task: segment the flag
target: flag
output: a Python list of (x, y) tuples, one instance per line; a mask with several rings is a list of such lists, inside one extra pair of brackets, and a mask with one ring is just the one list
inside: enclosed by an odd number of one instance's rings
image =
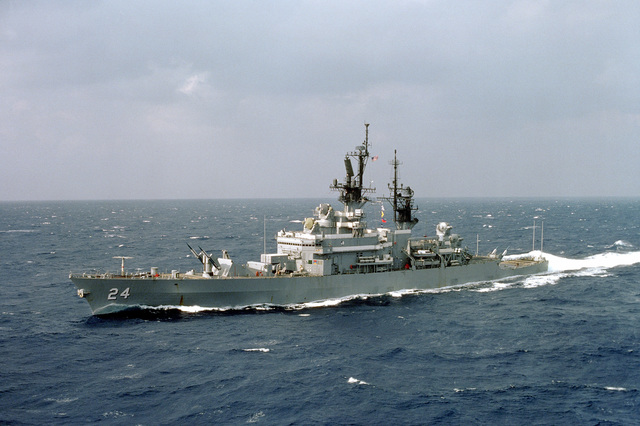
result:
[(381, 213), (381, 221), (384, 223), (388, 222), (384, 219), (384, 207), (385, 206), (381, 205), (382, 208)]

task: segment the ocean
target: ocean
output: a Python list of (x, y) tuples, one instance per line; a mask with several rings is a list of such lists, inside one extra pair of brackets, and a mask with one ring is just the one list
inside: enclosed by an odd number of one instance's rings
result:
[[(150, 309), (96, 318), (68, 278), (70, 272), (119, 270), (121, 261), (113, 256), (128, 256), (125, 269), (198, 270), (202, 266), (191, 256), (186, 243), (215, 252), (225, 248), (236, 262), (259, 259), (261, 251), (275, 252), (274, 234), (281, 228), (298, 229), (317, 204), (333, 200), (287, 200), (0, 202), (0, 424), (247, 424), (599, 424), (624, 425), (640, 423), (640, 199), (418, 199), (416, 235), (433, 235), (436, 223), (447, 220), (473, 252), (487, 253), (495, 249), (513, 254), (542, 249), (550, 261), (550, 273), (421, 292), (404, 292), (292, 307), (269, 307), (231, 311), (181, 308)], [(368, 226), (379, 227), (380, 205), (368, 206)]]

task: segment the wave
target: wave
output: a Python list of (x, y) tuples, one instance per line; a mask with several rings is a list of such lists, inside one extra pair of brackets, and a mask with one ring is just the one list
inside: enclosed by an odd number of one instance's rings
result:
[[(573, 277), (604, 277), (612, 275), (610, 268), (629, 266), (640, 263), (640, 251), (622, 252), (606, 252), (579, 259), (566, 258), (538, 251), (533, 251), (525, 254), (505, 257), (512, 259), (521, 257), (542, 256), (549, 261), (549, 269), (546, 273), (521, 277), (515, 277), (495, 281), (488, 287), (475, 288), (474, 290), (480, 292), (496, 291), (516, 287), (533, 288), (548, 285), (556, 285), (562, 278)], [(617, 241), (613, 246), (619, 246), (621, 241)]]
[(625, 392), (628, 390), (626, 388), (622, 387), (615, 387), (607, 386), (603, 388), (606, 390), (612, 391), (616, 391)]
[[(164, 305), (156, 306), (142, 305), (130, 306), (118, 311), (100, 315), (105, 318), (120, 318), (124, 319), (141, 317), (145, 318), (150, 315), (170, 318), (178, 318), (183, 314), (233, 314), (267, 312), (282, 312), (293, 311), (298, 312), (302, 310), (329, 307), (334, 307), (353, 300), (364, 300), (384, 296), (382, 293), (375, 295), (353, 295), (345, 297), (305, 303), (284, 305), (266, 304), (242, 306), (216, 307), (206, 307), (195, 305), (186, 306), (184, 305)], [(413, 293), (422, 292), (425, 290), (418, 290), (414, 291), (408, 290), (407, 293)], [(299, 314), (300, 317), (306, 317), (310, 314)]]
[(364, 385), (368, 385), (370, 384), (366, 382), (355, 378), (353, 377), (349, 377), (347, 381), (347, 383), (352, 384)]
[(624, 240), (617, 240), (617, 241), (612, 244), (612, 245), (604, 247), (607, 249), (611, 249), (613, 248), (620, 249), (627, 249), (634, 248), (634, 245)]
[(583, 259), (574, 259), (564, 258), (545, 253), (544, 255), (549, 261), (549, 272), (555, 272), (576, 271), (586, 269), (596, 269), (600, 270), (624, 266), (629, 266), (640, 263), (640, 251), (631, 251), (629, 252), (606, 252), (587, 257)]
[[(218, 313), (225, 314), (267, 312), (271, 311), (278, 312), (282, 312), (293, 311), (297, 312), (309, 309), (328, 308), (339, 306), (349, 302), (361, 302), (373, 300), (375, 301), (387, 297), (400, 298), (407, 295), (415, 295), (429, 293), (444, 293), (452, 291), (461, 291), (465, 286), (464, 284), (455, 286), (430, 289), (410, 289), (390, 292), (385, 294), (356, 294), (343, 297), (303, 303), (282, 305), (269, 304), (253, 305), (242, 307), (213, 307), (166, 305), (160, 306), (139, 306), (138, 309), (160, 312), (166, 312), (171, 311), (196, 314), (201, 313)], [(307, 317), (310, 315), (303, 313), (297, 315), (300, 317)]]

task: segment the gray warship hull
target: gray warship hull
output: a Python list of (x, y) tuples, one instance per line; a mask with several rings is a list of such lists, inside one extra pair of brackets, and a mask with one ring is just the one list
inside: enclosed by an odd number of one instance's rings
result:
[(94, 315), (104, 315), (136, 307), (166, 307), (193, 306), (216, 309), (237, 309), (267, 305), (280, 306), (290, 306), (352, 296), (379, 295), (402, 290), (425, 290), (500, 279), (511, 276), (535, 274), (547, 271), (548, 263), (545, 259), (532, 260), (504, 261), (490, 259), (478, 259), (466, 265), (416, 270), (402, 270), (374, 273), (360, 273), (323, 276), (293, 276), (213, 278), (176, 274), (163, 274), (156, 277), (134, 277), (103, 275), (72, 275), (71, 279), (78, 289), (78, 293), (89, 303)]

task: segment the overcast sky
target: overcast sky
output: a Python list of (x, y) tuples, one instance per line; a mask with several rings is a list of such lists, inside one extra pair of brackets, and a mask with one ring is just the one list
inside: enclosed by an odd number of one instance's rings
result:
[(328, 188), (333, 178), (344, 178), (343, 155), (364, 140), (364, 122), (370, 123), (370, 141), (379, 161), (370, 163), (366, 177), (384, 196), (394, 148), (403, 164), (400, 177), (421, 197), (566, 196), (640, 196), (640, 1), (633, 1), (182, 1), (1, 1), (0, 11), (0, 200), (15, 200), (336, 197)]

